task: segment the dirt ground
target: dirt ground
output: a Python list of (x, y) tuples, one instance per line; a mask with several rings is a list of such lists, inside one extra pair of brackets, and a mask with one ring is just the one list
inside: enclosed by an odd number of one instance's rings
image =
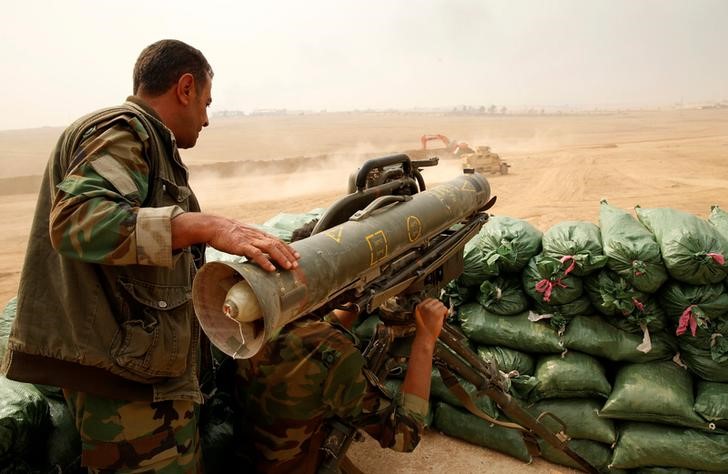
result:
[[(199, 171), (192, 179), (204, 210), (259, 224), (280, 212), (302, 212), (326, 206), (345, 192), (348, 175), (355, 169), (364, 153), (391, 153), (418, 147), (420, 134), (440, 133), (473, 145), (488, 145), (511, 164), (510, 175), (489, 177), (493, 195), (499, 197), (492, 213), (525, 219), (543, 230), (563, 220), (586, 220), (598, 223), (599, 200), (605, 198), (612, 204), (627, 209), (635, 207), (672, 207), (706, 217), (713, 203), (728, 209), (728, 109), (637, 111), (603, 114), (523, 116), (461, 116), (391, 113), (328, 114), (276, 117), (248, 117), (219, 119), (203, 132), (197, 148), (183, 152), (184, 159), (191, 165), (240, 160), (269, 160), (302, 156), (335, 155), (337, 165), (317, 170), (297, 170), (275, 175), (240, 174), (223, 178)], [(414, 454), (406, 455), (379, 449), (371, 439), (351, 449), (352, 460), (366, 472), (544, 472), (563, 473), (572, 471), (538, 460), (529, 466), (503, 455), (429, 432)], [(16, 293), (36, 196), (31, 188), (25, 194), (0, 195), (0, 302), (4, 303)], [(0, 132), (0, 179), (41, 174), (60, 129), (44, 129)], [(443, 163), (437, 168), (424, 170), (427, 183), (449, 180), (459, 172), (456, 162)]]

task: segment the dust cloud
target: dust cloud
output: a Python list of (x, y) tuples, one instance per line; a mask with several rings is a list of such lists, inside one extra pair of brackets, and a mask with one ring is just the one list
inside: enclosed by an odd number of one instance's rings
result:
[[(191, 176), (191, 184), (201, 203), (205, 206), (219, 207), (228, 204), (233, 200), (243, 198), (246, 203), (291, 200), (313, 194), (332, 193), (343, 195), (348, 193), (348, 185), (350, 178), (366, 160), (401, 152), (372, 152), (374, 145), (367, 143), (362, 143), (352, 147), (347, 147), (342, 151), (332, 152), (318, 158), (287, 158), (262, 162), (239, 162), (232, 173), (222, 174), (211, 166), (199, 166)], [(449, 180), (462, 173), (460, 160), (441, 160), (437, 166), (423, 168), (422, 173), (427, 186)], [(396, 145), (381, 147), (385, 150), (397, 150)]]
[(209, 174), (191, 178), (191, 184), (200, 202), (214, 205), (242, 195), (247, 203), (275, 200), (282, 200), (305, 196), (312, 194), (339, 191), (342, 195), (346, 193), (348, 178), (351, 170), (342, 168), (336, 169), (300, 170), (291, 173), (266, 175), (248, 175), (241, 173), (221, 178), (215, 175)]

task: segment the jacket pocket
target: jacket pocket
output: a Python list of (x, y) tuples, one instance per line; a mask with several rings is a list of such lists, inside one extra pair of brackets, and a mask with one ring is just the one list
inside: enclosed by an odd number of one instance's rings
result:
[(135, 375), (140, 377), (139, 381), (153, 383), (156, 377), (179, 377), (185, 372), (191, 343), (193, 310), (190, 302), (191, 296), (187, 287), (157, 285), (131, 280), (122, 280), (119, 285), (125, 292), (123, 304), (125, 320), (121, 322), (118, 330), (112, 342), (111, 354), (116, 363)]
[(160, 193), (159, 200), (160, 206), (177, 205), (186, 210), (187, 208), (187, 202), (192, 193), (191, 189), (186, 186), (177, 184), (163, 177), (159, 178)]

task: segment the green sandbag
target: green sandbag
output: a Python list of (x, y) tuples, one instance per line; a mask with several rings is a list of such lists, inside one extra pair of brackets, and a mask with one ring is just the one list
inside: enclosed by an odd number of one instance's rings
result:
[(728, 383), (728, 361), (718, 362), (711, 357), (711, 351), (693, 346), (680, 341), (679, 345), (681, 358), (691, 372), (701, 380), (723, 383)]
[(706, 420), (710, 422), (714, 422), (717, 426), (724, 429), (728, 429), (728, 384), (703, 381), (698, 381), (697, 388), (697, 393), (694, 406), (694, 410)]
[(434, 427), (449, 436), (464, 440), (473, 444), (486, 447), (507, 454), (527, 463), (533, 461), (522, 436), (519, 431), (505, 428), (491, 424), (469, 413), (460, 410), (445, 403), (438, 403), (435, 410)]
[(708, 218), (708, 222), (714, 226), (722, 236), (728, 239), (728, 213), (720, 208), (718, 205), (711, 206), (711, 211)]
[(531, 258), (540, 252), (542, 233), (526, 221), (503, 216), (492, 216), (479, 235), (479, 245), (486, 263), (496, 274), (521, 272)]
[(693, 409), (694, 403), (692, 378), (688, 372), (671, 361), (659, 361), (647, 363), (625, 365), (620, 368), (616, 376), (613, 389), (599, 416), (624, 420), (641, 421), (704, 429), (710, 429), (709, 424), (702, 420)]
[(205, 473), (212, 474), (229, 472), (230, 454), (234, 453), (238, 442), (235, 435), (236, 412), (233, 397), (230, 393), (219, 391), (212, 398), (205, 401), (200, 410), (199, 429), (199, 436)]
[[(10, 460), (6, 463), (0, 463), (0, 474), (39, 474), (39, 470), (31, 465), (26, 460), (15, 458)], [(56, 471), (50, 471), (55, 474)]]
[[(294, 231), (300, 227), (314, 219), (319, 219), (325, 210), (321, 208), (317, 208), (306, 213), (296, 214), (281, 213), (270, 219), (261, 225), (253, 225), (258, 229), (286, 242), (290, 242)], [(231, 254), (218, 250), (208, 245), (205, 250), (205, 261), (210, 262), (214, 261), (240, 263), (247, 261), (245, 257)]]
[(728, 382), (728, 320), (721, 320), (717, 322), (709, 321), (706, 328), (698, 327), (694, 337), (688, 332), (677, 338), (682, 361), (687, 365), (689, 370), (703, 380), (724, 383)]
[(632, 313), (637, 309), (636, 305), (640, 304), (645, 299), (646, 294), (636, 289), (625, 279), (611, 270), (607, 269), (603, 269), (584, 278), (584, 289), (596, 309), (601, 313), (608, 316), (612, 316), (616, 315), (625, 316)]
[(530, 401), (535, 402), (543, 399), (556, 398), (593, 398), (600, 397), (606, 399), (611, 391), (611, 387), (605, 376), (605, 369), (597, 359), (589, 355), (573, 351), (569, 351), (563, 355), (547, 355), (538, 360), (534, 375), (539, 383), (531, 393)]
[(665, 326), (665, 312), (653, 301), (651, 296), (634, 288), (628, 281), (609, 269), (605, 269), (584, 278), (584, 289), (596, 309), (602, 314), (608, 317), (610, 323), (614, 324), (621, 329), (631, 332), (641, 332), (645, 327), (652, 331), (663, 330)]
[(532, 356), (526, 353), (505, 347), (497, 346), (480, 346), (477, 350), (478, 355), (486, 361), (495, 363), (499, 370), (505, 373), (516, 371), (520, 375), (510, 377), (510, 392), (516, 397), (520, 399), (529, 399), (531, 391), (537, 386), (538, 382), (532, 375), (535, 369), (535, 362)]
[(531, 399), (531, 392), (537, 387), (539, 382), (535, 377), (528, 375), (521, 375), (507, 379), (509, 382), (509, 392), (516, 398), (520, 400), (527, 400)]
[(728, 252), (728, 238), (722, 236), (714, 226), (695, 215), (669, 208), (644, 209), (637, 206), (635, 210), (639, 220), (652, 232), (660, 246), (662, 258), (670, 276), (680, 281), (694, 285), (704, 285), (722, 282), (728, 271), (728, 261), (724, 260)]
[(619, 329), (631, 333), (643, 334), (646, 327), (651, 332), (667, 332), (671, 326), (668, 323), (666, 314), (656, 300), (654, 295), (648, 295), (640, 302), (641, 306), (628, 316), (614, 315), (616, 316), (604, 316), (605, 321)]
[(258, 227), (262, 230), (287, 242), (290, 242), (294, 231), (313, 220), (320, 218), (326, 209), (321, 208), (317, 208), (305, 213), (280, 213), (268, 220)]
[[(728, 310), (728, 295), (723, 284), (700, 285), (700, 286), (686, 284), (675, 281), (669, 281), (660, 292), (659, 301), (672, 325), (678, 327), (681, 318), (687, 318), (689, 313), (690, 319), (694, 320), (697, 327), (706, 328), (710, 320), (724, 319)], [(691, 327), (687, 327), (686, 332), (691, 331)]]
[(539, 314), (550, 314), (562, 317), (570, 321), (574, 316), (593, 314), (593, 307), (587, 295), (582, 295), (571, 302), (564, 304), (553, 304), (545, 303), (542, 301), (535, 301), (533, 304), (533, 311)]
[(527, 295), (537, 301), (558, 305), (569, 303), (575, 300), (582, 295), (583, 290), (581, 278), (565, 274), (566, 266), (556, 259), (542, 255), (537, 255), (531, 259), (522, 274), (522, 283)]
[(516, 371), (523, 375), (533, 375), (535, 368), (535, 361), (533, 357), (527, 353), (506, 347), (496, 346), (479, 346), (477, 350), (478, 355), (484, 360), (488, 362), (495, 362), (499, 370), (507, 373), (512, 371)]
[(484, 258), (483, 253), (479, 245), (480, 237), (484, 231), (484, 227), (478, 234), (465, 244), (464, 250), (463, 273), (459, 276), (458, 281), (461, 286), (472, 287), (479, 287), (481, 283), (487, 279), (499, 275), (496, 267), (487, 265)]
[[(677, 345), (675, 339), (668, 334), (659, 332), (649, 332), (651, 346), (643, 346), (643, 334), (634, 334), (621, 330), (606, 322), (603, 318), (596, 316), (580, 316), (573, 319), (569, 325), (564, 335), (564, 345), (569, 349), (608, 359), (613, 361), (636, 362), (647, 362), (657, 360), (668, 360), (673, 358), (677, 351)], [(646, 353), (637, 348), (641, 346), (645, 350), (649, 349)]]
[[(614, 473), (615, 471), (608, 468), (609, 463), (611, 459), (612, 452), (608, 445), (596, 441), (581, 439), (572, 439), (568, 443), (569, 448), (592, 466), (600, 473)], [(582, 469), (578, 463), (570, 457), (561, 451), (551, 446), (540, 438), (538, 444), (543, 458), (553, 463), (577, 469)]]
[(462, 330), (471, 341), (482, 345), (503, 346), (532, 353), (561, 353), (564, 348), (556, 332), (546, 324), (531, 322), (528, 318), (528, 313), (512, 316), (500, 316), (489, 313), (478, 303), (470, 303), (459, 308), (458, 315)]
[(4, 377), (0, 377), (0, 465), (11, 459), (26, 456), (43, 444), (43, 440), (47, 433), (47, 429), (50, 423), (49, 406), (45, 397), (32, 385), (9, 380)]
[(585, 276), (604, 267), (608, 261), (603, 252), (601, 232), (598, 226), (592, 223), (584, 221), (564, 221), (554, 225), (544, 233), (542, 241), (543, 247), (543, 255), (559, 260), (566, 259), (564, 263), (568, 266), (575, 264), (571, 273), (576, 276)]
[(521, 286), (520, 278), (514, 276), (512, 277), (499, 277), (484, 281), (480, 286), (480, 290), (478, 296), (479, 303), (487, 310), (492, 313), (500, 315), (513, 315), (518, 314), (524, 311), (528, 308), (528, 300)]
[(463, 285), (457, 278), (446, 285), (443, 295), (440, 299), (446, 303), (456, 308), (466, 303), (474, 301), (479, 291), (479, 287), (467, 286)]
[(600, 208), (600, 225), (604, 255), (608, 258), (607, 265), (610, 269), (625, 279), (638, 290), (649, 293), (655, 293), (667, 278), (667, 273), (660, 253), (660, 249), (653, 234), (635, 218), (627, 212), (610, 205), (606, 201), (602, 201)]
[(369, 340), (375, 334), (377, 325), (382, 322), (377, 314), (372, 314), (359, 323), (357, 320), (357, 323), (353, 329), (354, 334), (359, 338), (363, 340)]
[(50, 469), (48, 471), (63, 473), (76, 472), (80, 470), (81, 452), (81, 440), (72, 416), (65, 401), (52, 398), (47, 399), (51, 423), (51, 428), (47, 440), (47, 465)]
[(205, 249), (205, 261), (208, 262), (218, 261), (221, 262), (242, 263), (247, 261), (246, 257), (230, 254), (216, 249), (208, 245)]
[[(551, 413), (563, 421), (566, 426), (565, 432), (573, 439), (586, 439), (610, 445), (616, 441), (616, 430), (612, 420), (598, 416), (598, 412), (604, 403), (594, 399), (553, 399), (538, 402), (528, 409), (535, 416), (545, 412)], [(553, 432), (561, 431), (561, 425), (546, 415), (541, 421)]]
[(687, 429), (656, 424), (638, 423), (626, 423), (621, 427), (619, 437), (613, 453), (612, 466), (617, 468), (628, 469), (649, 466), (675, 467), (716, 472), (728, 472), (728, 435)]
[(13, 297), (7, 304), (3, 310), (2, 315), (0, 315), (0, 362), (3, 358), (6, 350), (7, 344), (12, 324), (15, 318), (17, 302), (17, 297)]
[(533, 311), (530, 315), (531, 321), (538, 321), (547, 320), (550, 326), (554, 328), (560, 336), (563, 334), (573, 318), (579, 315), (588, 315), (595, 312), (589, 299), (586, 295), (582, 295), (573, 301), (569, 303), (558, 305), (554, 305), (538, 301), (533, 302)]
[[(431, 397), (453, 406), (462, 407), (462, 403), (447, 387), (444, 383), (441, 374), (437, 368), (433, 368), (431, 376)], [(479, 397), (477, 395), (477, 390), (474, 385), (456, 376), (464, 389), (471, 397), (478, 408), (493, 418), (500, 418), (499, 413), (494, 402), (489, 397), (484, 395)]]

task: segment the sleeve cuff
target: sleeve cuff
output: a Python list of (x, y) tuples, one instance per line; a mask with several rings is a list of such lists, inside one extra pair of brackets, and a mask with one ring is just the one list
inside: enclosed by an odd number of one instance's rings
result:
[(423, 422), (429, 411), (429, 402), (426, 400), (416, 395), (410, 393), (402, 392), (400, 395), (399, 406), (407, 413), (420, 422)]
[(138, 264), (145, 265), (159, 266), (171, 268), (175, 260), (172, 249), (171, 220), (184, 212), (179, 206), (169, 206), (158, 208), (140, 208), (137, 215), (136, 230), (137, 258)]

